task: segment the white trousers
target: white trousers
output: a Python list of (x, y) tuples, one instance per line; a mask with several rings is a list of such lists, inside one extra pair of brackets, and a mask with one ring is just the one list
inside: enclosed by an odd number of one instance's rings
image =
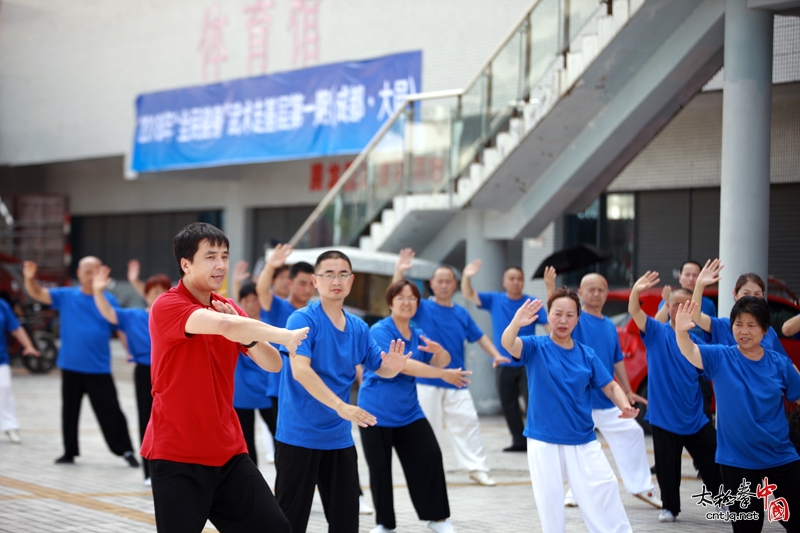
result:
[(11, 385), (11, 373), (9, 364), (0, 364), (0, 432), (5, 432), (11, 430), (18, 430), (19, 428), (16, 412), (15, 402)]
[(597, 440), (586, 444), (574, 446), (552, 444), (528, 438), (528, 460), (535, 501), (544, 533), (564, 533), (566, 529), (563, 490), (564, 480), (568, 481), (590, 533), (620, 533), (632, 531), (620, 497), (617, 480)]
[(654, 487), (645, 445), (644, 431), (635, 419), (624, 419), (618, 417), (622, 413), (616, 406), (608, 409), (598, 409), (592, 410), (592, 417), (596, 428), (600, 430), (612, 453), (624, 485), (628, 493), (635, 494), (645, 491), (652, 491)]
[(452, 389), (421, 384), (417, 384), (417, 392), (420, 405), (435, 434), (441, 448), (444, 443), (444, 430), (449, 435), (457, 461), (460, 467), (469, 471), (481, 471), (488, 472), (485, 453), (481, 436), (478, 417), (469, 389)]

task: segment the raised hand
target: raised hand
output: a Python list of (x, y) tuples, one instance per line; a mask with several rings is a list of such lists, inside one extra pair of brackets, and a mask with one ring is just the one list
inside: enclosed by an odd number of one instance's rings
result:
[(101, 265), (95, 274), (92, 281), (92, 285), (93, 291), (97, 292), (101, 292), (106, 289), (110, 281), (110, 275), (111, 269), (105, 265)]
[(696, 325), (693, 320), (693, 316), (698, 306), (698, 304), (692, 300), (690, 300), (679, 305), (679, 306), (675, 319), (675, 331), (689, 331), (695, 327)]
[(555, 290), (556, 279), (557, 277), (557, 273), (555, 268), (551, 266), (546, 266), (544, 272), (543, 279), (546, 286), (548, 292), (551, 292)]
[(35, 262), (29, 261), (23, 261), (23, 278), (31, 280), (35, 279), (38, 268), (38, 266)]
[(365, 428), (369, 426), (374, 426), (378, 420), (375, 417), (366, 411), (355, 405), (344, 404), (337, 410), (337, 414), (342, 418), (354, 422), (360, 426)]
[(139, 280), (141, 271), (141, 265), (139, 261), (135, 259), (131, 259), (127, 264), (127, 280), (132, 284)]
[(639, 293), (655, 286), (660, 282), (659, 274), (655, 271), (647, 271), (643, 276), (638, 279), (632, 288), (632, 293)]
[(384, 365), (389, 369), (398, 373), (404, 369), (406, 361), (411, 357), (412, 353), (410, 352), (404, 355), (405, 343), (401, 340), (392, 341), (388, 352), (382, 352), (381, 357)]
[(462, 388), (467, 386), (472, 382), (465, 376), (471, 375), (472, 371), (465, 371), (460, 368), (455, 369), (444, 369), (443, 372), (442, 380), (455, 386), (458, 388)]
[(440, 352), (444, 349), (441, 344), (428, 338), (424, 336), (420, 336), (421, 340), (426, 344), (422, 345), (418, 345), (418, 350), (428, 353), (435, 354)]
[(297, 348), (301, 345), (303, 340), (307, 338), (309, 330), (309, 327), (299, 328), (301, 329), (291, 330), (287, 330), (289, 334), (289, 338), (286, 342), (282, 343), (287, 349), (291, 357), (295, 357)]
[(236, 264), (234, 268), (234, 272), (233, 277), (234, 281), (241, 283), (245, 282), (250, 278), (251, 274), (248, 270), (248, 262), (244, 260), (239, 260)]
[(705, 287), (720, 282), (720, 273), (724, 266), (719, 259), (715, 259), (712, 261), (708, 259), (698, 276), (695, 284)]
[(629, 406), (622, 410), (622, 411), (618, 418), (635, 418), (638, 416), (640, 409)]
[(397, 271), (405, 273), (407, 271), (412, 267), (412, 262), (415, 256), (415, 253), (412, 248), (405, 248), (400, 250), (396, 264), (395, 269)]
[(267, 263), (274, 268), (279, 268), (285, 264), (289, 256), (294, 250), (293, 246), (286, 244), (277, 244), (274, 248), (267, 262)]
[(671, 285), (665, 285), (662, 290), (662, 299), (664, 302), (668, 302), (670, 296), (673, 289)]
[(527, 299), (523, 305), (517, 310), (512, 320), (520, 329), (534, 323), (543, 307), (542, 302), (538, 299), (533, 300)]
[(462, 275), (466, 278), (470, 278), (478, 274), (480, 270), (482, 263), (481, 259), (477, 259), (468, 264), (463, 270)]

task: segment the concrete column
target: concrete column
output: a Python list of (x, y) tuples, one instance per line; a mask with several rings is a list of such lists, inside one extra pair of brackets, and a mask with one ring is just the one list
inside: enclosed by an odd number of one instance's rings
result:
[(725, 15), (724, 68), (720, 215), (720, 257), (725, 267), (721, 283), (718, 309), (720, 316), (728, 316), (734, 301), (732, 293), (736, 278), (744, 272), (755, 272), (766, 281), (768, 269), (770, 166), (770, 149), (772, 92), (773, 13), (763, 10), (748, 9), (746, 0), (727, 0)]
[[(466, 262), (468, 263), (476, 259), (482, 259), (482, 267), (480, 272), (472, 281), (473, 288), (477, 291), (502, 291), (502, 276), (505, 265), (505, 257), (506, 249), (504, 241), (488, 240), (483, 237), (483, 213), (471, 209), (467, 214), (466, 245)], [(466, 344), (465, 356), (467, 368), (473, 371), (470, 388), (477, 410), (481, 414), (496, 414), (501, 411), (495, 381), (495, 371), (492, 367), (492, 359), (476, 344)], [(488, 338), (492, 339), (492, 327), (489, 312), (478, 310), (474, 304), (466, 304), (472, 317)]]
[[(230, 243), (229, 257), (230, 273), (232, 274), (234, 268), (237, 262), (243, 259), (247, 259), (248, 235), (246, 210), (243, 206), (240, 196), (241, 183), (237, 182), (231, 182), (226, 185), (226, 191), (223, 215), (223, 230), (228, 238)], [(230, 297), (238, 298), (238, 295), (233, 295), (229, 293)], [(229, 285), (231, 279), (230, 274), (227, 282)], [(230, 287), (226, 284), (226, 288), (230, 291)]]

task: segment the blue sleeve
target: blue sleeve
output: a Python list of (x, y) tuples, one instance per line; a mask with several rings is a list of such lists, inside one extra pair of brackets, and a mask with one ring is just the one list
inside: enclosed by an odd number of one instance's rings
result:
[(792, 402), (795, 402), (800, 399), (800, 375), (790, 359), (787, 357), (782, 360), (784, 367), (784, 374), (786, 378), (786, 386), (784, 394), (787, 399)]
[(466, 317), (467, 321), (466, 336), (469, 342), (473, 343), (479, 340), (484, 334), (480, 329), (466, 310), (464, 308), (464, 313)]
[(59, 287), (55, 288), (48, 289), (52, 302), (52, 307), (58, 311), (63, 306), (64, 298), (72, 289), (68, 287)]
[(481, 309), (490, 310), (493, 304), (495, 299), (496, 293), (490, 292), (478, 292), (477, 295), (481, 303), (477, 306)]
[(131, 319), (132, 319), (135, 311), (132, 309), (121, 308), (119, 309), (115, 309), (117, 316), (118, 328), (127, 334), (127, 329), (129, 328)]
[(613, 362), (616, 363), (622, 361), (624, 358), (619, 341), (619, 337), (616, 333), (616, 329), (614, 329), (614, 335), (613, 339), (614, 345), (614, 351)]
[(388, 351), (390, 345), (392, 340), (394, 340), (388, 328), (383, 327), (381, 323), (375, 323), (370, 329), (370, 335), (375, 341), (382, 350)]
[(104, 291), (104, 294), (107, 299), (112, 307), (116, 308), (120, 308), (121, 307), (116, 297), (111, 293), (107, 291)]
[(703, 366), (702, 374), (712, 379), (718, 370), (722, 359), (726, 356), (725, 352), (728, 351), (728, 347), (716, 344), (718, 345), (698, 345)]
[(665, 326), (656, 320), (649, 316), (647, 316), (645, 330), (644, 332), (639, 331), (646, 348), (647, 346), (648, 348), (664, 336), (663, 329)]
[(20, 328), (20, 325), (10, 305), (3, 300), (0, 300), (0, 308), (5, 318), (4, 322), (7, 332), (11, 332), (16, 330)]
[(587, 353), (587, 358), (592, 370), (592, 375), (591, 379), (592, 387), (599, 390), (609, 384), (613, 379), (607, 370), (591, 348), (583, 346)]
[(370, 334), (370, 333), (365, 323), (361, 332), (363, 350), (361, 356), (361, 363), (367, 370), (376, 371), (381, 367), (382, 363), (381, 352), (384, 351), (378, 344)]
[(704, 296), (702, 299), (701, 311), (710, 317), (717, 317), (717, 310), (715, 305), (712, 300)]
[[(311, 324), (306, 313), (294, 312), (287, 321), (286, 329), (298, 329), (306, 327), (309, 327), (309, 332), (307, 337), (298, 348), (296, 352), (299, 355), (305, 356), (309, 358), (313, 358), (312, 348), (319, 333), (318, 329)], [(281, 345), (280, 350), (281, 353), (288, 355), (288, 350), (286, 350), (285, 346)]]
[(782, 354), (788, 358), (788, 355), (781, 343), (778, 335), (770, 325), (769, 331), (768, 329), (767, 336), (771, 338), (772, 344), (772, 350)]
[(539, 348), (539, 343), (536, 336), (524, 336), (519, 338), (521, 339), (523, 345), (520, 360), (525, 364), (532, 360), (536, 353)]

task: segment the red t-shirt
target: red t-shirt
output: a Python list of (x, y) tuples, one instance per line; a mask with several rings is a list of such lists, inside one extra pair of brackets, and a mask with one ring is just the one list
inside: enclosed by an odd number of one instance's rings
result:
[[(157, 299), (150, 310), (149, 325), (152, 344), (152, 364), (151, 368), (153, 404), (151, 416), (142, 444), (141, 455), (149, 459), (158, 459), (211, 466), (222, 466), (237, 454), (248, 453), (238, 418), (233, 407), (234, 375), (239, 351), (247, 352), (242, 346), (219, 335), (192, 335), (185, 333), (185, 326), (189, 316), (198, 309), (214, 309), (199, 302), (181, 282)], [(216, 294), (211, 299), (230, 302), (242, 316), (247, 316), (241, 308)]]

